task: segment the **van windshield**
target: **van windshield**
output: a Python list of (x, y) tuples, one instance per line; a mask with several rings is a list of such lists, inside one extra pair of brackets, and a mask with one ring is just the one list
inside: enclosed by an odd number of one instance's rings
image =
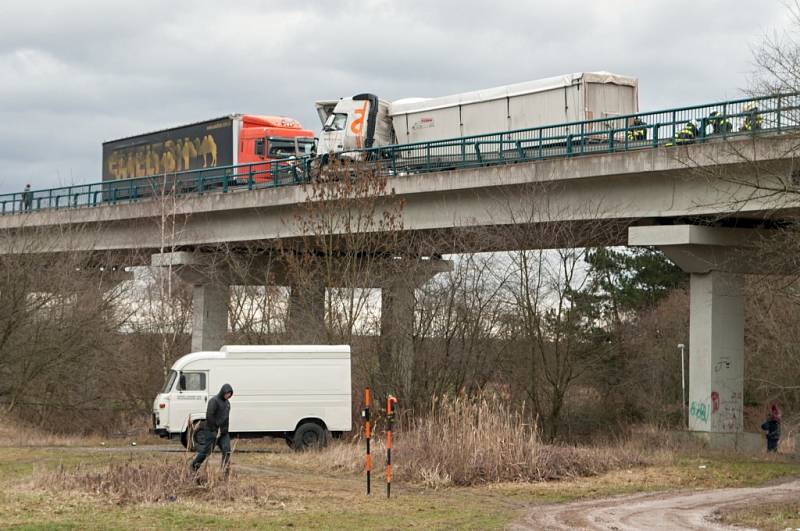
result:
[(167, 378), (167, 380), (161, 392), (162, 393), (168, 393), (171, 389), (176, 378), (177, 374), (177, 372), (173, 370), (171, 370)]
[(347, 118), (347, 113), (335, 113), (330, 115), (324, 126), (324, 131), (339, 131), (344, 129), (346, 124)]

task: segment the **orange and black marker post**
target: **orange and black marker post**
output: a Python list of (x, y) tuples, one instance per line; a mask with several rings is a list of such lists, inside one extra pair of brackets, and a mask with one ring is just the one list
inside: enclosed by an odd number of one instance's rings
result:
[(364, 406), (362, 413), (365, 423), (366, 456), (366, 460), (365, 464), (366, 470), (366, 486), (367, 494), (369, 495), (371, 491), (371, 470), (372, 466), (370, 446), (371, 434), (370, 411), (369, 404), (370, 406), (370, 389), (365, 387), (364, 400)]
[(387, 450), (386, 471), (387, 493), (387, 498), (390, 498), (391, 488), (392, 466), (391, 456), (392, 438), (392, 429), (394, 417), (394, 412), (392, 408), (393, 404), (397, 405), (397, 400), (394, 396), (390, 395), (387, 400)]

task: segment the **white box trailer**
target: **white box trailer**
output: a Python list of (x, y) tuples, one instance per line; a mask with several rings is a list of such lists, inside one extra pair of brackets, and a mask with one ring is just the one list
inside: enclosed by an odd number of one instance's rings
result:
[(256, 437), (269, 436), (283, 438), (296, 449), (325, 444), (330, 435), (336, 437), (352, 429), (352, 412), (350, 346), (315, 345), (311, 346), (283, 345), (279, 346), (225, 346), (218, 352), (198, 352), (185, 355), (174, 363), (164, 387), (153, 403), (153, 431), (164, 438), (179, 438), (184, 445), (190, 448), (199, 422), (204, 420), (208, 399), (217, 394), (224, 383), (231, 384), (234, 393), (231, 399), (230, 432), (233, 437)]
[[(487, 134), (638, 113), (638, 79), (607, 72), (586, 72), (566, 75), (436, 98), (408, 98), (388, 103), (371, 94), (362, 94), (349, 98), (315, 102), (323, 127), (319, 137), (319, 154), (390, 145), (447, 140), (466, 136)], [(486, 149), (499, 149), (498, 144), (487, 143)], [(347, 153), (342, 156), (359, 159), (359, 154)], [(607, 129), (603, 124), (597, 124), (596, 132)], [(576, 134), (577, 130), (565, 130), (565, 134)]]
[(400, 100), (391, 104), (390, 114), (398, 144), (423, 142), (506, 131), (638, 113), (638, 82), (636, 78), (605, 72), (578, 73), (436, 98)]

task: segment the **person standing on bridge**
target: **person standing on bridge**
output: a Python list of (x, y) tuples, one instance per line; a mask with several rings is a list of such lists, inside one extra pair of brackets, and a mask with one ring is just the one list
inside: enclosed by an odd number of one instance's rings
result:
[(226, 383), (221, 388), (218, 394), (208, 401), (205, 423), (198, 435), (200, 447), (198, 452), (191, 464), (191, 472), (196, 473), (216, 444), (222, 453), (222, 467), (225, 477), (229, 476), (230, 468), (230, 458), (231, 448), (229, 432), (230, 399), (233, 395), (232, 386)]
[(744, 132), (752, 132), (761, 129), (762, 123), (762, 119), (761, 115), (758, 111), (758, 108), (756, 104), (751, 102), (746, 105), (743, 110), (745, 116), (741, 130)]
[(767, 452), (777, 452), (780, 435), (781, 414), (779, 406), (777, 402), (773, 402), (771, 406), (767, 419), (761, 426), (762, 430), (766, 431), (767, 445)]
[(30, 211), (32, 207), (33, 193), (31, 189), (31, 185), (27, 183), (22, 194), (22, 205), (24, 211)]
[(681, 130), (675, 133), (674, 137), (674, 141), (671, 141), (666, 144), (668, 146), (689, 144), (694, 142), (698, 134), (698, 129), (693, 121), (689, 121)]
[(712, 111), (708, 117), (708, 122), (712, 128), (711, 135), (724, 135), (730, 133), (732, 130), (732, 125), (730, 121), (722, 116), (718, 111)]
[(647, 127), (644, 121), (640, 117), (636, 117), (633, 121), (630, 128), (627, 133), (627, 138), (629, 142), (643, 141), (647, 139)]

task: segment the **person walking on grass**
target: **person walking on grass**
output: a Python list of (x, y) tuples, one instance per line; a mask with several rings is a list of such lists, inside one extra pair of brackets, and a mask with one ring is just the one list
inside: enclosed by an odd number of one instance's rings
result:
[(231, 445), (229, 431), (230, 399), (233, 395), (232, 386), (226, 383), (221, 388), (218, 394), (213, 397), (208, 401), (205, 424), (198, 433), (199, 450), (191, 465), (191, 471), (195, 474), (211, 452), (216, 444), (222, 453), (222, 467), (225, 477), (229, 476)]
[(767, 419), (761, 426), (762, 430), (766, 431), (767, 445), (767, 452), (777, 452), (778, 445), (780, 437), (780, 432), (781, 414), (779, 406), (777, 402), (772, 403)]

